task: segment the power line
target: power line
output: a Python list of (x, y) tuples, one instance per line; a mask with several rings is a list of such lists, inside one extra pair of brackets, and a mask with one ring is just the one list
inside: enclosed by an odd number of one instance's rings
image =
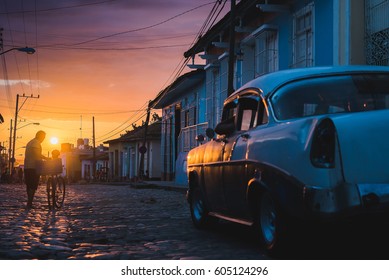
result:
[[(35, 0), (34, 6), (35, 10), (34, 12), (35, 24), (35, 44), (38, 45), (38, 26), (37, 9), (37, 0)], [(38, 95), (40, 92), (40, 83), (39, 66), (39, 53), (37, 53), (36, 56), (36, 69), (38, 85), (37, 87), (38, 91)]]
[(158, 23), (143, 27), (129, 30), (115, 33), (103, 36), (88, 40), (73, 44), (72, 46), (85, 44), (88, 43), (116, 36), (130, 33), (135, 32), (141, 31), (155, 27), (163, 24), (183, 15), (208, 5), (212, 4), (214, 2), (210, 2), (210, 3), (203, 4), (194, 8), (188, 10), (178, 14), (163, 21), (159, 22)]
[[(73, 115), (79, 115), (81, 110), (85, 115), (106, 115), (125, 114), (137, 112), (139, 111), (139, 109), (135, 110), (119, 110), (115, 111), (95, 110), (92, 111), (87, 109), (82, 108), (82, 109), (73, 108), (55, 107), (51, 106), (35, 105), (35, 107), (39, 107), (55, 109), (68, 110), (73, 110), (76, 112), (68, 112), (70, 111), (63, 112), (56, 110), (49, 110), (29, 109), (25, 109), (22, 111), (28, 112), (43, 113), (52, 114)], [(8, 106), (0, 105), (0, 108), (7, 108), (11, 109), (12, 107), (13, 106)]]
[[(196, 41), (197, 40), (203, 36), (212, 26), (220, 14), (224, 7), (227, 1), (228, 0), (224, 0), (224, 2), (222, 5), (222, 1), (218, 0), (214, 2), (214, 5), (207, 17), (205, 21), (190, 46), (190, 47), (193, 46)], [(185, 68), (190, 58), (182, 58), (172, 74), (164, 85), (163, 87), (170, 82), (170, 87), (174, 81), (179, 77)], [(164, 92), (160, 98), (163, 98), (164, 95), (166, 95), (170, 88), (166, 88)]]
[(107, 137), (103, 139), (100, 138), (102, 138), (101, 135), (98, 141), (100, 142), (103, 142), (108, 140), (112, 138), (114, 136), (124, 131), (133, 124), (139, 121), (144, 117), (146, 116), (147, 112), (146, 112), (142, 115), (136, 120), (132, 123), (128, 125), (123, 129), (120, 131), (116, 133), (111, 136)]
[[(16, 53), (13, 54), (13, 55), (15, 62), (16, 68), (19, 78), (19, 84), (22, 89), (21, 92), (26, 92), (24, 88), (24, 86), (22, 82), (20, 70), (19, 63)], [(31, 71), (29, 58), (27, 56), (27, 64), (28, 72), (30, 83), (29, 82), (31, 94), (33, 93), (31, 80)], [(26, 35), (27, 33), (24, 15), (24, 13), (22, 19), (23, 24), (24, 36), (24, 44), (22, 45), (28, 45), (27, 43), (27, 39)], [(4, 70), (4, 79), (9, 86), (8, 76), (7, 72), (6, 67), (2, 70)], [(15, 46), (14, 42), (13, 33), (11, 32), (9, 33), (12, 44), (11, 47)], [(7, 21), (9, 28), (10, 30), (11, 28), (10, 19), (8, 13), (7, 16)], [(5, 9), (6, 10), (8, 10), (7, 1), (4, 1)], [(3, 64), (5, 64), (5, 56), (3, 56)], [(22, 0), (22, 10), (23, 8), (23, 4), (24, 2)], [(12, 95), (10, 99), (12, 104)], [(10, 96), (12, 94), (9, 92)]]
[(50, 8), (38, 10), (34, 9), (36, 10), (24, 11), (22, 8), (22, 11), (6, 12), (4, 12), (0, 13), (0, 15), (6, 15), (19, 14), (24, 13), (22, 14), (29, 13), (37, 13), (54, 11), (68, 9), (83, 7), (87, 6), (98, 5), (112, 2), (117, 0), (107, 0), (105, 1), (95, 2), (91, 3), (81, 4), (69, 6), (60, 7), (54, 8)]
[[(192, 37), (198, 33), (189, 32), (183, 33), (176, 33), (174, 36), (170, 33), (166, 33), (160, 32), (157, 34), (130, 34), (123, 38), (139, 39), (142, 43), (150, 41), (165, 40), (175, 39), (183, 37)], [(95, 36), (88, 36), (88, 34), (78, 35), (67, 35), (47, 33), (40, 33), (40, 35), (51, 38), (56, 40), (60, 39), (67, 40), (73, 40), (88, 37), (95, 38)], [(8, 30), (9, 32), (16, 33), (23, 33), (23, 31), (15, 30)], [(123, 43), (123, 41), (119, 41), (117, 42), (113, 41), (109, 41), (109, 44)], [(56, 43), (58, 44), (53, 44), (53, 46), (62, 46), (65, 44), (60, 44)], [(21, 42), (16, 45), (24, 45)], [(32, 33), (27, 31), (27, 35)], [(106, 42), (101, 42), (101, 44), (106, 44)], [(39, 48), (38, 44), (35, 45)], [(4, 42), (8, 42), (5, 39)], [(50, 46), (49, 44), (45, 46)], [(14, 45), (9, 45), (12, 46)]]
[[(24, 38), (25, 42), (24, 42), (26, 46), (28, 45), (27, 40), (26, 24), (25, 19), (25, 15), (23, 12), (22, 16), (23, 22), (24, 34)], [(30, 62), (28, 56), (27, 59), (27, 63), (29, 79), (31, 81), (31, 75)], [(33, 92), (31, 83), (30, 81), (30, 90), (31, 94)], [(24, 10), (24, 1), (22, 0), (22, 10)]]
[(75, 50), (96, 51), (134, 51), (141, 50), (154, 49), (173, 48), (187, 46), (187, 44), (177, 44), (175, 45), (161, 45), (157, 46), (139, 47), (116, 48), (111, 48), (113, 47), (107, 48), (102, 48), (82, 47), (74, 47), (48, 46), (38, 46), (38, 48), (56, 50)]
[[(99, 137), (99, 141), (103, 141), (107, 140), (120, 133), (127, 129), (129, 126), (135, 123), (145, 116), (146, 114), (145, 112), (140, 118), (128, 125), (127, 124), (129, 122), (134, 118), (140, 113), (145, 110), (146, 110), (148, 102), (146, 102), (139, 110), (138, 108), (138, 112), (137, 112), (131, 116), (125, 121), (120, 125), (107, 133), (104, 134)], [(126, 124), (127, 126), (125, 128), (121, 129), (121, 127), (125, 126)], [(100, 139), (104, 137), (106, 137), (105, 139), (101, 140)], [(116, 132), (114, 131), (119, 130), (119, 129), (121, 130)], [(109, 135), (111, 136), (108, 136)]]
[[(161, 22), (149, 26), (108, 35), (84, 41), (79, 43), (68, 45), (67, 44), (50, 46), (50, 45), (40, 46), (40, 48), (51, 48), (61, 50), (70, 49), (101, 50), (106, 50), (108, 49), (96, 48), (76, 47), (83, 44), (95, 42), (107, 38), (152, 28), (165, 23), (196, 9), (200, 8), (213, 3), (214, 5), (206, 20), (194, 39), (191, 45), (207, 30), (212, 26), (222, 9), (220, 9), (222, 1), (214, 1), (210, 3), (201, 5), (197, 7), (179, 14)], [(142, 108), (134, 112), (135, 113), (119, 126), (105, 134), (99, 137), (100, 141), (105, 141), (124, 131), (133, 124), (139, 121), (146, 115), (145, 110), (146, 106), (142, 106)], [(189, 59), (181, 59), (180, 63), (177, 66), (169, 79), (174, 78), (174, 80), (180, 75), (185, 68)], [(187, 46), (187, 44), (183, 45), (172, 45), (152, 46), (136, 48), (116, 48), (117, 51), (128, 50), (139, 50), (153, 48), (161, 48), (176, 47)], [(54, 113), (58, 114), (58, 111), (53, 112), (45, 111), (44, 112)], [(69, 112), (69, 114), (79, 114), (79, 112), (75, 113)], [(129, 122), (137, 117), (137, 119), (130, 123)], [(115, 48), (108, 48), (111, 50), (115, 50)], [(40, 110), (31, 110), (37, 112)], [(90, 114), (97, 114), (96, 112)], [(38, 42), (36, 42), (37, 46)]]
[[(221, 6), (221, 1), (216, 1), (214, 6), (211, 11), (206, 20), (195, 39), (193, 41), (191, 45), (193, 45), (196, 40), (205, 32), (206, 32), (207, 26), (210, 28), (212, 24), (210, 26), (209, 23), (215, 16), (216, 14), (216, 18), (217, 18), (223, 8), (226, 1), (227, 0), (225, 0), (223, 5), (221, 9), (217, 13), (217, 8)], [(118, 127), (111, 131), (101, 136), (98, 140), (101, 142), (105, 141), (122, 132), (128, 128), (129, 126), (143, 118), (147, 113), (144, 113), (144, 114), (131, 124), (130, 124), (123, 129), (120, 130), (120, 131), (114, 133), (115, 129), (116, 130), (124, 125), (129, 121), (130, 120), (128, 120), (123, 123)], [(186, 66), (188, 61), (189, 61), (189, 58), (185, 58), (183, 62), (181, 58), (181, 61), (177, 67), (176, 67), (175, 71), (177, 70), (173, 80), (175, 80), (182, 72)], [(103, 139), (101, 138), (107, 135), (111, 135), (107, 137)], [(173, 73), (170, 77), (170, 78), (174, 75), (174, 71)], [(214, 18), (213, 23), (215, 20)]]
[[(107, 38), (125, 34), (131, 33), (148, 29), (161, 25), (183, 15), (208, 5), (209, 5), (215, 2), (210, 2), (198, 6), (178, 14), (174, 16), (160, 22), (147, 26), (135, 29), (119, 32), (111, 34), (96, 38), (91, 39), (77, 43), (69, 44), (60, 44), (48, 45), (34, 46), (37, 48), (41, 48), (57, 50), (67, 50), (72, 49), (76, 50), (99, 51), (128, 51), (139, 50), (152, 49), (181, 47), (186, 46), (186, 44), (164, 45), (157, 46), (139, 47), (115, 48), (109, 47), (111, 48), (99, 48), (93, 47), (86, 48), (81, 48), (75, 47), (80, 45), (93, 42)], [(107, 1), (97, 2), (98, 3), (103, 3)], [(24, 34), (26, 34), (26, 30), (24, 30)], [(85, 6), (84, 4), (80, 6)]]

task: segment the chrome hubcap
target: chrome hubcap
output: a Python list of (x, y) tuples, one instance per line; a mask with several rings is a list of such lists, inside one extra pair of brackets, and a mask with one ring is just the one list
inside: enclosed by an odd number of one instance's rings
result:
[(261, 202), (260, 221), (262, 233), (265, 242), (268, 244), (272, 243), (274, 241), (276, 233), (276, 212), (274, 202), (270, 195), (271, 194), (266, 193), (263, 197)]
[(196, 198), (193, 204), (193, 214), (195, 218), (195, 219), (199, 221), (203, 216), (204, 212), (204, 208), (202, 200)]

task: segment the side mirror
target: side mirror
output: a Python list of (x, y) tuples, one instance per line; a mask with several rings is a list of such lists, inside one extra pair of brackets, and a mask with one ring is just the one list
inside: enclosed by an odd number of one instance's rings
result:
[(211, 128), (207, 128), (206, 131), (206, 135), (209, 139), (213, 139), (215, 136), (215, 131)]
[(205, 137), (201, 134), (200, 134), (196, 136), (196, 141), (202, 143), (205, 139)]
[(235, 127), (234, 118), (230, 118), (219, 123), (215, 128), (215, 132), (220, 135), (230, 135), (235, 131)]

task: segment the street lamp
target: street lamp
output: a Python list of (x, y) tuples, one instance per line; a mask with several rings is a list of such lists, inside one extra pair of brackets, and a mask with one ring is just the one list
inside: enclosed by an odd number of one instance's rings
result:
[(2, 55), (8, 52), (15, 50), (22, 52), (24, 52), (28, 54), (33, 54), (35, 53), (35, 49), (33, 48), (28, 47), (18, 48), (14, 47), (16, 48), (12, 48), (8, 50), (1, 52), (0, 55)]
[(28, 123), (23, 126), (22, 126), (16, 129), (20, 129), (25, 127), (29, 125), (40, 125), (40, 123), (36, 122), (32, 123)]
[[(10, 159), (11, 162), (10, 167), (11, 165), (10, 171), (10, 175), (12, 171), (13, 170), (15, 161), (15, 153), (14, 155), (15, 150), (16, 132), (18, 109), (19, 111), (18, 104), (19, 95), (17, 95), (16, 107), (15, 116), (14, 132), (13, 139), (12, 156)], [(0, 55), (2, 55), (8, 52), (15, 50), (29, 54), (33, 54), (35, 53), (35, 49), (34, 48), (26, 47), (16, 47), (0, 52)], [(1, 51), (3, 46), (2, 43), (1, 34), (0, 32), (1, 46), (0, 44), (1, 48), (0, 47)], [(11, 129), (12, 127), (12, 122), (11, 124)], [(1, 29), (0, 29), (1, 32), (3, 30)]]

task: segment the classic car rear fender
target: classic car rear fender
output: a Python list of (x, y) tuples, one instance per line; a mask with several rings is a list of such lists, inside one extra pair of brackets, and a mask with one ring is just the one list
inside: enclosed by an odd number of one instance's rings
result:
[(197, 172), (198, 171), (193, 170), (188, 173), (188, 188), (189, 186), (186, 196), (187, 201), (189, 202), (194, 188), (199, 187), (199, 176)]
[[(327, 157), (327, 153), (322, 153), (321, 146), (317, 145), (326, 140), (328, 135), (336, 137), (336, 128), (327, 130), (334, 133), (325, 133), (325, 137), (319, 137), (322, 141), (316, 141), (315, 146), (319, 148), (312, 151), (312, 142), (317, 136), (318, 131), (317, 127), (324, 128), (328, 126), (332, 127), (332, 121), (326, 116), (320, 116), (303, 119), (299, 119), (288, 122), (280, 123), (257, 128), (252, 131), (248, 140), (247, 149), (247, 159), (267, 163), (280, 170), (280, 174), (293, 174), (293, 177), (307, 185), (316, 185), (331, 188), (343, 181), (343, 179), (340, 162), (340, 157), (337, 139), (333, 142), (332, 148), (324, 150), (330, 152), (335, 152), (335, 156)], [(327, 159), (334, 160), (327, 166)], [(326, 156), (322, 163), (320, 159), (322, 155)], [(320, 131), (326, 131), (321, 128)]]
[(255, 215), (258, 211), (258, 202), (261, 195), (264, 191), (269, 191), (277, 202), (283, 211), (289, 214), (288, 215), (296, 217), (303, 217), (305, 213), (304, 201), (303, 198), (304, 184), (299, 181), (290, 174), (274, 166), (264, 163), (256, 165), (253, 178), (249, 180), (246, 195), (250, 211)]
[(252, 178), (248, 183), (247, 191), (246, 198), (247, 196), (248, 206), (251, 214), (254, 218), (258, 214), (259, 202), (259, 200), (262, 194), (266, 191), (271, 191), (269, 187), (263, 182), (258, 178)]

